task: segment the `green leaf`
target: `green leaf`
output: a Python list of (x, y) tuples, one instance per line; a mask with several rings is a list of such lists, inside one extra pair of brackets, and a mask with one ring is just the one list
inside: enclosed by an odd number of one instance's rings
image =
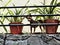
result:
[(23, 15), (27, 13), (28, 13), (28, 8), (25, 8)]
[(12, 15), (14, 15), (14, 12), (11, 10), (7, 9), (9, 14)]
[(6, 6), (13, 0), (8, 0), (8, 2), (3, 6)]
[[(3, 26), (4, 30), (7, 32), (8, 32), (5, 26)], [(0, 19), (0, 23), (3, 25), (4, 25), (2, 21)]]
[[(5, 18), (6, 17), (2, 16), (2, 22), (4, 22)], [(7, 16), (8, 12), (4, 14), (1, 14)]]
[(23, 8), (19, 10), (18, 13), (18, 14), (22, 14), (21, 13), (23, 10)]
[(31, 0), (28, 0), (26, 4), (25, 3), (25, 7), (30, 1)]
[(0, 0), (2, 3), (3, 1), (4, 0)]

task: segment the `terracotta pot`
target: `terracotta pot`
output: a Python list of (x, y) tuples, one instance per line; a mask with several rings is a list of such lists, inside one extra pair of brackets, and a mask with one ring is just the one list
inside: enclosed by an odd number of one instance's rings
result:
[[(23, 26), (10, 26), (10, 30), (12, 34), (22, 34), (22, 32)], [(18, 23), (14, 22), (9, 24), (23, 24), (18, 22), (16, 22)]]
[[(55, 34), (57, 31), (58, 25), (53, 25), (54, 26), (49, 25), (51, 26), (45, 26), (46, 30), (46, 33), (51, 34)], [(57, 23), (58, 24), (60, 22), (57, 20), (52, 19), (48, 19), (43, 22), (48, 23)]]

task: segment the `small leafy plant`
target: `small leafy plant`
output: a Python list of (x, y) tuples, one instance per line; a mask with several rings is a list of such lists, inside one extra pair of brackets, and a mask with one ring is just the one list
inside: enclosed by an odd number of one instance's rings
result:
[[(0, 17), (0, 23), (3, 25), (4, 25), (5, 17), (3, 16), (8, 14), (8, 12), (6, 12), (6, 9), (0, 9), (0, 15), (3, 17)], [(8, 4), (13, 0), (9, 0), (2, 6), (6, 6), (4, 7), (8, 6)], [(2, 26), (6, 33), (8, 33), (7, 28), (5, 26)], [(1, 0), (0, 0), (2, 3), (5, 1)]]
[[(41, 8), (41, 7), (37, 7), (36, 9), (29, 10), (29, 12), (31, 12), (31, 13), (35, 13), (35, 14), (51, 14), (52, 15), (52, 14), (59, 14), (60, 12), (59, 10), (60, 10), (60, 8), (58, 7), (56, 7), (60, 5), (60, 2), (58, 2), (58, 0), (53, 0), (50, 2), (50, 5), (56, 5), (55, 7), (43, 7)], [(57, 19), (55, 20), (55, 18), (58, 18), (58, 20), (59, 20), (59, 16), (37, 16), (36, 19), (34, 19), (38, 21), (38, 20), (42, 20), (42, 23), (58, 23), (59, 21), (57, 21)], [(54, 31), (54, 34), (56, 31), (55, 31), (55, 28), (57, 29), (56, 27), (58, 26), (45, 26), (43, 28), (47, 30), (47, 29), (50, 29), (50, 33), (53, 33), (53, 31)], [(44, 3), (41, 4), (45, 5), (45, 0)], [(51, 27), (53, 28), (51, 29)], [(52, 30), (54, 30), (52, 31)], [(40, 22), (41, 23), (41, 22)], [(48, 27), (48, 28), (47, 27)]]

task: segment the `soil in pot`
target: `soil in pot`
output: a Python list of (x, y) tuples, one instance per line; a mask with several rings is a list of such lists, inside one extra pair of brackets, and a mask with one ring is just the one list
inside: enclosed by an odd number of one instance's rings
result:
[[(12, 34), (22, 34), (22, 32), (23, 26), (10, 26), (10, 30)], [(9, 23), (12, 24), (23, 24), (18, 22), (17, 23), (15, 22), (13, 23)]]
[[(57, 31), (58, 25), (49, 25), (50, 26), (45, 26), (46, 32), (48, 34), (55, 34)], [(60, 22), (58, 20), (52, 19), (48, 19), (43, 22), (48, 23), (57, 23), (58, 24)]]

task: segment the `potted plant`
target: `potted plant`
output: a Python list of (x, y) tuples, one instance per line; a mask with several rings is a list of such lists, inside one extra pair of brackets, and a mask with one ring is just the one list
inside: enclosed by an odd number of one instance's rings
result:
[[(12, 34), (21, 34), (22, 32), (23, 26), (10, 26), (10, 30)], [(11, 20), (10, 18), (6, 18), (10, 21), (10, 24), (22, 24), (22, 22), (24, 18), (22, 17), (11, 17)], [(8, 9), (9, 16), (10, 15), (19, 15), (22, 10), (15, 9), (16, 12), (11, 11), (13, 10)]]
[[(40, 7), (37, 8), (29, 11), (32, 12), (33, 12), (41, 14), (56, 14), (60, 12), (58, 10), (60, 9), (56, 7), (46, 7), (38, 8)], [(42, 19), (42, 23), (57, 23), (58, 24), (59, 22), (59, 20), (53, 18), (57, 17), (55, 16), (38, 16), (37, 15), (36, 20), (40, 20), (40, 24), (41, 23), (41, 19)], [(46, 26), (43, 26), (43, 27), (46, 31), (46, 33), (51, 34), (52, 32), (52, 34), (57, 32), (58, 25), (56, 25), (52, 26), (54, 25), (50, 26), (52, 25), (48, 26), (50, 25)], [(50, 4), (51, 5), (57, 5), (55, 6), (60, 5), (60, 2), (57, 2), (57, 0), (52, 0)], [(41, 4), (45, 5), (45, 1), (45, 0), (44, 1), (44, 3)], [(41, 27), (41, 26), (40, 25), (40, 27)]]
[[(8, 18), (5, 18), (9, 21), (11, 22), (9, 23), (10, 25), (13, 24), (22, 24), (22, 22), (24, 18), (25, 17), (12, 17)], [(10, 30), (12, 34), (21, 34), (22, 32), (23, 26), (10, 26)], [(19, 15), (23, 15), (23, 11), (22, 13), (23, 9), (22, 8), (20, 9), (15, 8), (15, 10), (7, 9), (8, 10), (8, 14), (12, 16), (15, 15), (15, 16)], [(14, 6), (15, 6), (15, 5), (14, 4)]]
[[(45, 7), (39, 10), (43, 12), (41, 13), (44, 14), (57, 14), (57, 10), (58, 11), (57, 9), (56, 11), (57, 7)], [(48, 25), (43, 27), (45, 28), (43, 29), (46, 29), (46, 33), (51, 34), (51, 33), (54, 34), (57, 32), (58, 25), (52, 25), (53, 26), (49, 25)], [(43, 17), (44, 19), (43, 23), (57, 23), (58, 24), (59, 22), (59, 20), (55, 19), (54, 20), (54, 16), (45, 16)], [(51, 5), (57, 5), (55, 6), (60, 5), (60, 2), (57, 3), (57, 0), (52, 0), (50, 4)], [(43, 10), (44, 11), (42, 11), (42, 10)]]
[[(20, 8), (15, 8), (15, 10), (13, 9), (14, 10), (10, 9), (7, 9), (8, 13), (8, 15), (14, 16), (15, 14), (15, 16), (24, 15), (28, 9), (29, 8), (22, 8), (18, 9)], [(6, 16), (6, 18), (10, 23), (8, 24), (24, 24), (22, 22), (24, 18), (25, 17), (15, 17), (7, 18)], [(22, 34), (22, 32), (23, 26), (10, 26), (10, 30), (12, 34)], [(25, 5), (26, 6), (29, 2), (31, 0), (28, 0)], [(15, 6), (15, 4), (12, 5)]]

